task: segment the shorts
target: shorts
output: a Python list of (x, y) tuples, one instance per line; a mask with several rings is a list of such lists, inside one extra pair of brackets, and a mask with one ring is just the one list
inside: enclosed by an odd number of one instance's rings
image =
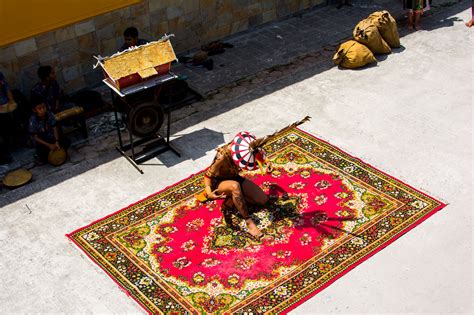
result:
[(218, 186), (222, 181), (227, 180), (232, 180), (237, 181), (241, 186), (246, 179), (243, 177), (239, 175), (233, 178), (227, 179), (226, 179), (218, 177), (212, 177), (211, 180), (211, 187), (212, 191), (216, 190)]

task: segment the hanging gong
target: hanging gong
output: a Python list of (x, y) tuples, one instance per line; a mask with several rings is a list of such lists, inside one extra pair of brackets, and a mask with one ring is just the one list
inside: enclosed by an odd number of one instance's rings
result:
[(164, 114), (163, 110), (159, 104), (154, 102), (146, 102), (136, 106), (129, 112), (128, 117), (129, 129), (132, 133), (134, 135), (138, 137), (144, 137), (156, 134), (162, 125), (164, 120)]

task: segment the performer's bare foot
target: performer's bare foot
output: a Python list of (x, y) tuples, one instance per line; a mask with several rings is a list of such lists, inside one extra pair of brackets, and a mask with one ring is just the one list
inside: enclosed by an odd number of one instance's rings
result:
[(415, 28), (417, 31), (423, 30), (423, 29), (420, 25), (416, 25)]
[(263, 235), (260, 231), (256, 225), (253, 221), (252, 219), (247, 219), (246, 222), (249, 232), (252, 236), (257, 238), (261, 238)]
[(474, 24), (474, 19), (472, 19), (466, 23), (464, 24), (468, 27), (471, 28)]
[(408, 24), (410, 25), (408, 25), (408, 30), (411, 31), (415, 30), (414, 29), (413, 25)]

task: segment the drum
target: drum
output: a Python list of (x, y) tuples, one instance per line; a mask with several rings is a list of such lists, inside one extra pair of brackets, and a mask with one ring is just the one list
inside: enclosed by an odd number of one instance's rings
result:
[(84, 111), (83, 107), (79, 106), (74, 106), (74, 107), (64, 110), (55, 114), (55, 117), (57, 121), (61, 121), (69, 118), (72, 117), (82, 114)]
[(51, 165), (55, 166), (59, 166), (65, 163), (65, 162), (67, 158), (67, 153), (65, 149), (62, 148), (58, 150), (51, 150), (48, 156), (48, 161)]
[(3, 180), (3, 185), (10, 188), (15, 188), (23, 185), (29, 182), (32, 178), (32, 174), (29, 170), (23, 169), (19, 169), (8, 173), (7, 174)]

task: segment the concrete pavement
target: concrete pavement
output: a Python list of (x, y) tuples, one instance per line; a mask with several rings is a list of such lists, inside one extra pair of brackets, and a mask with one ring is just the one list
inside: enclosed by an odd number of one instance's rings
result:
[(54, 182), (21, 199), (6, 203), (0, 211), (0, 313), (62, 312), (143, 313), (142, 309), (130, 299), (97, 267), (65, 238), (65, 234), (141, 199), (206, 167), (213, 158), (213, 148), (227, 140), (244, 127), (261, 136), (309, 114), (314, 119), (302, 128), (321, 137), (388, 173), (449, 203), (447, 207), (293, 311), (294, 314), (339, 313), (472, 313), (472, 158), (473, 32), (462, 24), (471, 13), (457, 4), (444, 12), (425, 21), (426, 31), (407, 34), (402, 38), (403, 49), (382, 59), (376, 66), (356, 71), (343, 71), (319, 61), (324, 52), (310, 60), (302, 59), (294, 71), (280, 71), (250, 80), (244, 85), (237, 85), (219, 97), (215, 95), (174, 124), (174, 144), (184, 154), (180, 160), (171, 153), (166, 153), (144, 166), (145, 175), (141, 175), (122, 158), (111, 156), (96, 165), (92, 160), (83, 170), (65, 180)]

